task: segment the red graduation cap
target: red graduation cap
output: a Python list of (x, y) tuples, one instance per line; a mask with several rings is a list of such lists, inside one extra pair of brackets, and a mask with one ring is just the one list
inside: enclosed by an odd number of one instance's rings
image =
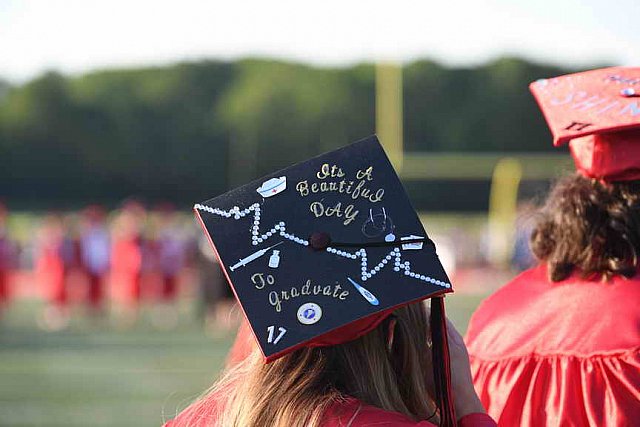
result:
[(578, 171), (587, 177), (610, 181), (623, 181), (640, 179), (640, 68), (622, 67), (610, 67), (541, 80), (531, 83), (530, 89), (539, 105), (551, 130), (554, 140), (554, 145), (558, 146), (568, 142)]

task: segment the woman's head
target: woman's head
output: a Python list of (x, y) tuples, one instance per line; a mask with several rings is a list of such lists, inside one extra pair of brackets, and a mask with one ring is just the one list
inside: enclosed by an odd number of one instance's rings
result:
[(577, 173), (560, 181), (554, 188), (540, 214), (540, 218), (532, 234), (531, 241), (532, 249), (536, 257), (548, 265), (549, 278), (553, 281), (559, 281), (565, 279), (575, 270), (579, 271), (582, 277), (598, 277), (609, 278), (614, 275), (634, 276), (638, 267), (638, 256), (640, 252), (640, 181), (608, 183), (584, 177)]
[[(230, 426), (318, 426), (328, 406), (341, 399), (352, 396), (367, 404), (388, 410), (402, 413), (416, 420), (427, 419), (435, 413), (435, 406), (431, 397), (433, 386), (427, 313), (423, 303), (416, 303), (396, 310), (394, 314), (369, 333), (358, 339), (347, 343), (329, 347), (305, 348), (295, 351), (269, 364), (264, 364), (257, 347), (246, 360), (236, 367), (231, 369), (202, 401), (202, 407), (211, 407), (213, 398), (223, 418), (215, 425)], [(195, 414), (199, 403), (190, 411)]]

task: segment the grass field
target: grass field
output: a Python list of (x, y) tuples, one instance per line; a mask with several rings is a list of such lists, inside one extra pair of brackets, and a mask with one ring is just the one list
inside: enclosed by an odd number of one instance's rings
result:
[[(153, 330), (144, 318), (134, 330), (116, 331), (103, 325), (89, 325), (77, 319), (67, 331), (53, 333), (41, 331), (36, 326), (35, 318), (40, 306), (37, 302), (17, 301), (6, 314), (0, 327), (0, 426), (157, 426), (173, 416), (203, 391), (215, 378), (232, 340), (230, 336), (214, 338), (207, 336), (196, 322), (188, 308), (184, 319), (177, 329), (169, 332)], [(450, 317), (463, 333), (466, 328), (469, 317), (482, 298), (469, 295), (455, 295), (447, 298), (447, 309)]]

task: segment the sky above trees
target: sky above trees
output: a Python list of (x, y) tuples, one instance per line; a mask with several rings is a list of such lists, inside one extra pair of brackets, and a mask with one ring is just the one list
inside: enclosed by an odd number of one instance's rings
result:
[(0, 77), (15, 83), (25, 81), (47, 70), (75, 73), (101, 68), (165, 64), (177, 61), (207, 58), (224, 59), (257, 56), (296, 60), (321, 65), (341, 65), (374, 60), (410, 61), (419, 58), (430, 58), (449, 65), (472, 66), (500, 56), (510, 55), (577, 68), (598, 64), (637, 65), (640, 61), (640, 33), (637, 29), (637, 18), (640, 14), (640, 2), (633, 0), (610, 2), (599, 0), (497, 0), (444, 2), (396, 0), (392, 2), (375, 0), (364, 2), (333, 0), (318, 2), (248, 0), (239, 2), (226, 1), (184, 0), (177, 2), (160, 2), (149, 0), (66, 0), (62, 3), (43, 0), (0, 0)]

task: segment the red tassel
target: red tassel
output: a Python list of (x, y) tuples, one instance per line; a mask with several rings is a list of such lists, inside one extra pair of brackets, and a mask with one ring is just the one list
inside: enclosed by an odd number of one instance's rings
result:
[(444, 297), (431, 298), (431, 307), (430, 324), (432, 339), (432, 354), (436, 399), (440, 416), (440, 426), (445, 427), (456, 427), (456, 420), (451, 384), (450, 363), (444, 302)]

